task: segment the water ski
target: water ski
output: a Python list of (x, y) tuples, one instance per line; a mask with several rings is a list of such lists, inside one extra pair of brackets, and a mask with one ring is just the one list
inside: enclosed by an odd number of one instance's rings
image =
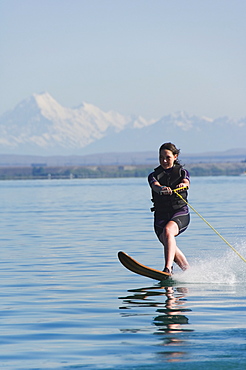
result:
[(160, 281), (162, 281), (168, 279), (171, 275), (162, 271), (157, 270), (146, 266), (138, 262), (124, 252), (120, 251), (119, 253), (118, 251), (118, 257), (120, 261), (126, 268), (135, 273), (141, 275)]

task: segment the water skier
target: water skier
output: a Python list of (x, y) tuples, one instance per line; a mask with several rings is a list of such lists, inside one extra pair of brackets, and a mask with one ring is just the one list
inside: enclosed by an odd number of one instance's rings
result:
[[(182, 270), (186, 270), (189, 266), (187, 259), (180, 249), (177, 247), (175, 237), (186, 230), (190, 221), (190, 216), (188, 207), (185, 202), (172, 191), (173, 189), (183, 187), (189, 187), (190, 180), (188, 171), (181, 166), (179, 162), (178, 157), (180, 150), (173, 144), (169, 142), (162, 145), (159, 150), (159, 160), (160, 164), (148, 177), (148, 181), (151, 188), (154, 206), (151, 211), (154, 211), (154, 229), (157, 236), (160, 241), (164, 246), (164, 253), (165, 259), (164, 272), (172, 274), (173, 266), (174, 261)], [(187, 190), (180, 190), (179, 193), (186, 201), (187, 198)]]

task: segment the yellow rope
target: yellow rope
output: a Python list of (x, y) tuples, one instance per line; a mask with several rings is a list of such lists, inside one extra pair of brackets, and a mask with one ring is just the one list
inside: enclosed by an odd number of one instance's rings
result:
[(173, 193), (174, 191), (176, 195), (178, 195), (193, 211), (209, 226), (224, 242), (240, 257), (245, 263), (246, 261), (246, 259), (230, 244), (215, 228), (200, 214), (178, 193), (181, 190), (189, 189), (186, 187), (179, 187), (181, 188), (173, 189)]

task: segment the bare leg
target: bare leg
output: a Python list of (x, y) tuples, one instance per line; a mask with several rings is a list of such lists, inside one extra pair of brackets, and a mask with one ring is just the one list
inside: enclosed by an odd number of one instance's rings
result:
[(178, 228), (177, 224), (173, 221), (169, 221), (171, 222), (168, 222), (164, 229), (162, 235), (161, 233), (160, 239), (162, 243), (164, 246), (165, 264), (165, 268), (168, 268), (171, 272), (171, 267), (172, 267), (175, 256), (177, 246), (176, 245), (175, 237), (178, 233)]
[(176, 252), (175, 256), (174, 261), (182, 270), (185, 270), (189, 268), (189, 264), (185, 256), (182, 252), (177, 246), (176, 248)]
[(178, 226), (175, 221), (169, 221), (165, 227), (165, 228), (163, 232), (160, 236), (160, 240), (164, 246), (165, 264), (165, 268), (168, 268), (171, 272), (171, 268), (173, 264), (173, 261), (178, 264), (179, 267), (184, 270), (188, 268), (188, 263), (185, 256), (177, 246), (176, 243), (175, 236), (177, 236), (179, 231)]

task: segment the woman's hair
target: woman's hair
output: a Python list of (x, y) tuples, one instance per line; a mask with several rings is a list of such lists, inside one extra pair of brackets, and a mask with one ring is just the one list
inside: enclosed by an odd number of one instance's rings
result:
[[(173, 143), (170, 142), (162, 144), (160, 148), (159, 149), (159, 156), (162, 150), (167, 150), (171, 151), (173, 155), (177, 155), (178, 156), (180, 152), (180, 150), (176, 148), (176, 147)], [(179, 164), (178, 158), (177, 158), (174, 163), (177, 164)]]

